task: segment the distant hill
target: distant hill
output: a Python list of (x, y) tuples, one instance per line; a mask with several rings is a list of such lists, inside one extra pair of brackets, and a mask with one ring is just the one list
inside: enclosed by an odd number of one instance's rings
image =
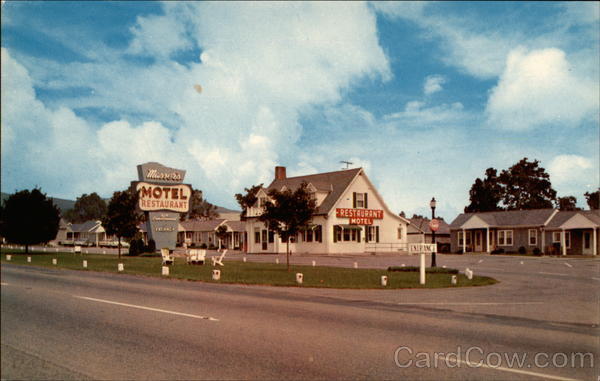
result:
[[(55, 198), (48, 196), (52, 199), (55, 205), (60, 209), (61, 213), (63, 213), (70, 209), (74, 208), (75, 201), (57, 198)], [(238, 214), (242, 212), (233, 210), (218, 206), (217, 207), (217, 212), (220, 214), (225, 214), (225, 215), (237, 213)], [(2, 203), (9, 197), (9, 194), (2, 192), (0, 194), (0, 199)], [(105, 200), (108, 205), (109, 199), (105, 199)]]

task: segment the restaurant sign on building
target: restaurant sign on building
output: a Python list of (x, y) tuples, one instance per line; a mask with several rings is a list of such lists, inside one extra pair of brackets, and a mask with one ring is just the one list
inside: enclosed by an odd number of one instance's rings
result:
[(190, 185), (182, 183), (185, 176), (185, 170), (170, 168), (154, 162), (137, 165), (139, 180), (135, 185), (139, 198), (139, 208), (146, 213), (146, 220), (148, 235), (148, 239), (154, 239), (157, 249), (165, 248), (174, 249), (176, 245), (180, 213), (187, 213), (189, 209), (192, 190)]

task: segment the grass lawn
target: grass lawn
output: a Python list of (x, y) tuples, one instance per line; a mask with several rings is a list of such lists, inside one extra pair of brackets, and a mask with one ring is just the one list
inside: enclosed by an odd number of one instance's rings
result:
[[(212, 265), (187, 265), (183, 258), (175, 258), (175, 264), (170, 266), (170, 278), (217, 283), (227, 283), (257, 285), (340, 288), (363, 289), (433, 288), (475, 286), (488, 285), (496, 283), (496, 279), (475, 275), (471, 281), (463, 274), (458, 274), (458, 285), (451, 285), (451, 274), (444, 272), (427, 273), (426, 286), (419, 285), (419, 271), (398, 271), (390, 272), (386, 270), (327, 267), (319, 267), (292, 265), (289, 273), (285, 264), (275, 264), (234, 261), (225, 261), (225, 267), (218, 267), (221, 272), (221, 280), (212, 281)], [(9, 250), (2, 248), (1, 264), (6, 263), (68, 269), (84, 271), (117, 272), (117, 263), (124, 263), (124, 273), (148, 276), (161, 277), (161, 257), (134, 257), (122, 256), (121, 260), (115, 255), (31, 252), (27, 255), (17, 250)], [(302, 285), (296, 284), (295, 274), (299, 272), (304, 274), (304, 281)], [(389, 276), (387, 286), (380, 286), (381, 275)], [(87, 260), (87, 270), (83, 269), (82, 260)], [(6, 259), (7, 253), (12, 255), (11, 262)], [(52, 264), (52, 258), (57, 258), (57, 265)], [(31, 263), (27, 263), (27, 256), (31, 256)]]

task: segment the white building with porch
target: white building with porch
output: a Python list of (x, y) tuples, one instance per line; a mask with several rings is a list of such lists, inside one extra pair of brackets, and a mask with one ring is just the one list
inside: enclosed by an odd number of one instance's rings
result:
[(538, 209), (532, 210), (502, 211), (460, 214), (450, 225), (451, 237), (451, 250), (456, 253), (477, 252), (496, 252), (500, 251), (516, 253), (520, 251), (567, 255), (597, 255), (599, 250), (598, 231), (600, 227), (600, 210), (584, 211), (561, 211), (554, 209)]
[(317, 204), (317, 210), (312, 219), (310, 226), (296, 237), (291, 238), (290, 248), (293, 253), (350, 253), (407, 252), (407, 228), (410, 222), (391, 211), (373, 185), (362, 168), (287, 178), (285, 167), (275, 167), (275, 180), (267, 187), (258, 191), (256, 204), (247, 210), (246, 225), (248, 253), (286, 253), (286, 245), (273, 231), (269, 231), (258, 218), (263, 212), (263, 207), (268, 197), (268, 192), (273, 189), (281, 191), (287, 189), (295, 190), (305, 181)]

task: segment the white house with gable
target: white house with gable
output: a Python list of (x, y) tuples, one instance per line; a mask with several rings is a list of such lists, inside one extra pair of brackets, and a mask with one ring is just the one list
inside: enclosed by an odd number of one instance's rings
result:
[(269, 231), (258, 218), (264, 212), (264, 205), (268, 198), (269, 191), (275, 189), (280, 191), (288, 189), (295, 190), (304, 182), (308, 183), (308, 188), (316, 199), (317, 209), (309, 227), (291, 240), (290, 248), (293, 253), (361, 253), (384, 252), (405, 252), (407, 248), (407, 229), (410, 222), (391, 211), (373, 185), (362, 168), (351, 169), (296, 177), (286, 177), (286, 167), (275, 167), (275, 180), (267, 187), (258, 191), (256, 204), (247, 210), (246, 231), (248, 239), (248, 253), (285, 253), (286, 245), (273, 231)]

